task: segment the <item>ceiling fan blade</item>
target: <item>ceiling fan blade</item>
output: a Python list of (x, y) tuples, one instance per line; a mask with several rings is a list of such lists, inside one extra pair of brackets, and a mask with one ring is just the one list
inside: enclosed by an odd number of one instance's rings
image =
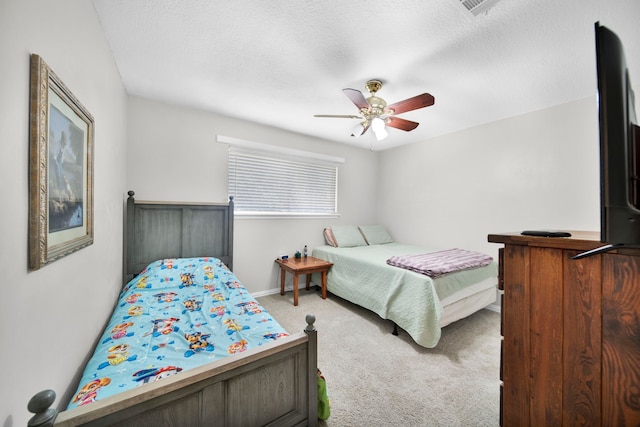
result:
[(406, 131), (410, 131), (416, 128), (419, 124), (419, 123), (397, 117), (391, 117), (386, 120), (386, 125), (392, 127)]
[(369, 110), (370, 106), (366, 100), (363, 94), (359, 91), (355, 89), (346, 88), (342, 90), (345, 94), (360, 110), (365, 109)]
[(313, 116), (315, 117), (328, 118), (341, 118), (358, 119), (362, 119), (364, 118), (359, 116), (353, 115), (331, 115), (321, 114), (317, 114)]
[(393, 114), (400, 114), (405, 112), (414, 110), (430, 106), (434, 104), (435, 100), (433, 96), (427, 93), (423, 93), (414, 97), (388, 105), (385, 109), (385, 111), (393, 111)]

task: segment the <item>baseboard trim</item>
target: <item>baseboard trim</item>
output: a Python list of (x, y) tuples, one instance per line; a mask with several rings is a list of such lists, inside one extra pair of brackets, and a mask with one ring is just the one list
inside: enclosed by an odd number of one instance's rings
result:
[(275, 288), (273, 289), (271, 289), (263, 291), (252, 293), (252, 296), (255, 298), (276, 294), (280, 292), (280, 290)]
[[(253, 293), (252, 294), (253, 297), (256, 298), (280, 293), (280, 289), (278, 288), (272, 288), (270, 289)], [(288, 285), (286, 286), (285, 287), (285, 292), (291, 292), (294, 290), (293, 289), (292, 285)], [(306, 289), (306, 283), (302, 282), (304, 283), (299, 284), (299, 289)], [(311, 284), (311, 288), (312, 288), (317, 285), (315, 285), (312, 281)]]

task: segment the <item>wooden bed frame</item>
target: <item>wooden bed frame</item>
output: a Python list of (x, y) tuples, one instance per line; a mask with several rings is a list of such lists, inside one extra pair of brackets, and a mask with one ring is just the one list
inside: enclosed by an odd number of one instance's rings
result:
[[(103, 399), (88, 405), (61, 412), (51, 407), (55, 400), (55, 393), (50, 390), (39, 392), (29, 401), (28, 410), (35, 414), (29, 422), (29, 426), (124, 426), (128, 425), (145, 426), (263, 425), (290, 426), (317, 425), (317, 333), (314, 326), (315, 316), (307, 315), (304, 331), (251, 350)], [(194, 204), (134, 201), (134, 191), (129, 191), (125, 219), (124, 277), (126, 282), (151, 262), (158, 259), (209, 255), (219, 258), (231, 269), (233, 242), (233, 199), (227, 204)]]

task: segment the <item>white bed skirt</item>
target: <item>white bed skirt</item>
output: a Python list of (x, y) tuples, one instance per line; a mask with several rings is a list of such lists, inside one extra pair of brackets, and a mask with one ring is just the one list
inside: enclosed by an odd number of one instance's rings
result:
[(440, 322), (440, 327), (444, 327), (456, 321), (466, 317), (487, 306), (495, 302), (496, 298), (497, 281), (497, 277), (491, 277), (463, 289), (447, 297), (441, 301), (444, 310)]

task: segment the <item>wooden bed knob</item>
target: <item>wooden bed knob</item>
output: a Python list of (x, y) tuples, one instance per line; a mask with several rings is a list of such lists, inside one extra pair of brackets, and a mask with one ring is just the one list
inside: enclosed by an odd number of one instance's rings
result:
[(33, 396), (28, 403), (27, 409), (31, 412), (35, 414), (28, 422), (28, 427), (43, 426), (49, 426), (53, 424), (53, 421), (57, 415), (58, 411), (50, 407), (55, 402), (56, 395), (53, 390), (44, 390)]
[(307, 314), (305, 318), (306, 322), (307, 322), (307, 326), (305, 327), (305, 331), (307, 332), (311, 332), (316, 330), (314, 324), (316, 320), (316, 319), (315, 315), (311, 314)]

